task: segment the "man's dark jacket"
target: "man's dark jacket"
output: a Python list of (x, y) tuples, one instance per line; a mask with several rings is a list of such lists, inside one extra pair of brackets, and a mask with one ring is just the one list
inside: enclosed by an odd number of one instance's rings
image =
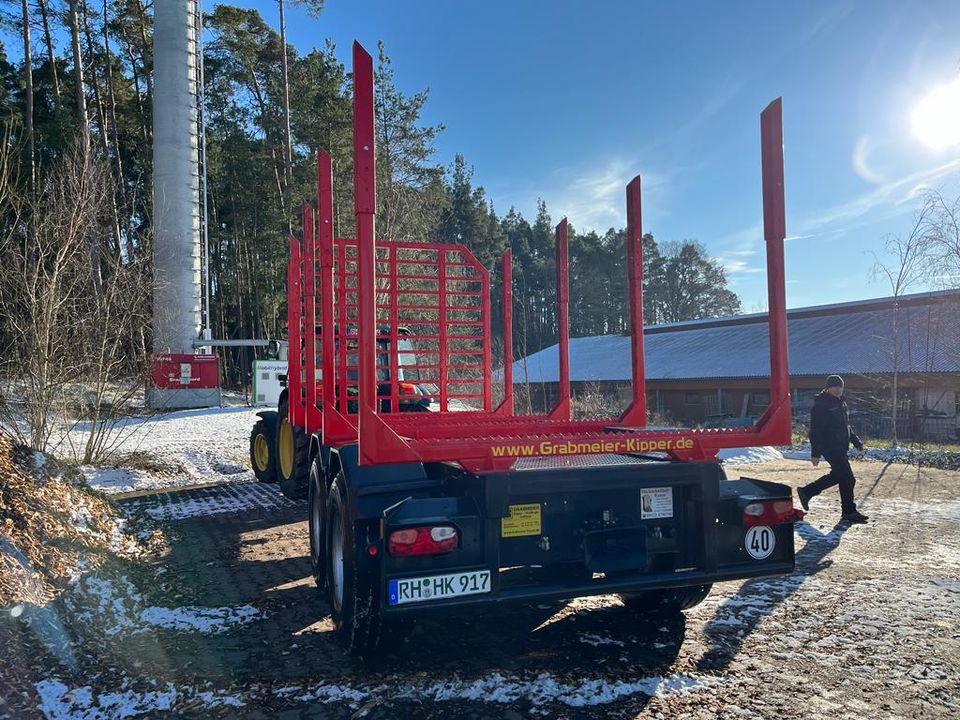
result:
[(811, 449), (811, 457), (818, 458), (822, 456), (828, 458), (846, 455), (851, 442), (859, 449), (863, 448), (862, 442), (849, 425), (847, 404), (843, 399), (823, 390), (815, 397), (811, 413), (810, 433)]

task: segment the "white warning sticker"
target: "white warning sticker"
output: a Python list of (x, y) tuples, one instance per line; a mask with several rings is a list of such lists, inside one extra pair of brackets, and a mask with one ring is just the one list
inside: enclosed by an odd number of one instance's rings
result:
[(647, 519), (668, 518), (673, 517), (673, 489), (669, 487), (661, 487), (657, 488), (647, 488), (641, 489), (641, 515), (642, 519)]

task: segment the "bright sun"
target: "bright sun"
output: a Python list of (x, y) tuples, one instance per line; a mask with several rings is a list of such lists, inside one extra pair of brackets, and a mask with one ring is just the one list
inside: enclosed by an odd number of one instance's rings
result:
[(926, 144), (935, 149), (943, 149), (960, 144), (960, 78), (951, 83), (935, 88), (917, 104), (911, 115), (911, 122), (914, 135)]

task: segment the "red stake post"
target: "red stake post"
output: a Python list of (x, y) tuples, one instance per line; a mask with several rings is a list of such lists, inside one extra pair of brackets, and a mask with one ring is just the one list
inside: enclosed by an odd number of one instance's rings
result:
[(290, 258), (288, 266), (288, 387), (287, 403), (288, 421), (291, 425), (302, 426), (302, 388), (301, 337), (302, 300), (301, 283), (301, 258), (300, 241), (292, 234), (289, 239), (290, 245)]
[(569, 363), (569, 277), (568, 254), (568, 222), (565, 217), (556, 227), (556, 291), (558, 334), (559, 397), (556, 404), (548, 414), (550, 418), (566, 420), (570, 419), (570, 386)]
[[(372, 58), (356, 41), (353, 46), (354, 94), (354, 193), (358, 252), (358, 322), (359, 356), (358, 360), (359, 406), (373, 414), (377, 413), (376, 350), (377, 326), (376, 318), (375, 217), (376, 206), (373, 68)], [(361, 411), (361, 425), (365, 413)]]
[(632, 378), (633, 399), (631, 403), (619, 421), (626, 426), (645, 427), (647, 415), (646, 400), (643, 324), (643, 259), (642, 236), (641, 195), (641, 176), (636, 176), (628, 185), (626, 190), (627, 210), (627, 260), (628, 288), (630, 304)]
[(494, 412), (499, 415), (512, 415), (514, 411), (513, 366), (513, 324), (512, 301), (512, 252), (509, 248), (502, 255), (502, 288), (501, 297), (503, 332), (503, 371), (504, 391), (503, 400)]
[(304, 246), (303, 271), (304, 316), (303, 325), (303, 354), (305, 393), (304, 413), (302, 417), (305, 430), (310, 430), (311, 418), (316, 418), (317, 398), (317, 389), (316, 376), (317, 372), (316, 339), (316, 240), (313, 209), (308, 203), (304, 203), (302, 208), (303, 220), (303, 242)]
[[(761, 148), (764, 237), (766, 246), (768, 286), (768, 308), (771, 372), (771, 408), (775, 408), (789, 400), (788, 348), (786, 313), (784, 258), (784, 243), (786, 235), (785, 214), (782, 109), (782, 100), (778, 98), (770, 103), (761, 114)], [(790, 417), (788, 406), (786, 416)]]

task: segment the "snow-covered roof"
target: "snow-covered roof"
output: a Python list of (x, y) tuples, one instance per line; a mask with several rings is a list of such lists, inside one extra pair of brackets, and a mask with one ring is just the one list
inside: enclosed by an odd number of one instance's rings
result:
[[(873, 300), (788, 310), (789, 367), (791, 376), (819, 376), (834, 373), (855, 375), (893, 372), (893, 298)], [(647, 380), (769, 377), (769, 353), (767, 315), (763, 313), (645, 327), (644, 340)], [(901, 296), (897, 320), (899, 340), (898, 366), (901, 372), (932, 373), (960, 373), (960, 292), (951, 291)], [(572, 381), (619, 381), (631, 378), (630, 338), (622, 334), (573, 338), (570, 342), (570, 376)], [(514, 363), (514, 382), (558, 382), (558, 347), (554, 345)]]

